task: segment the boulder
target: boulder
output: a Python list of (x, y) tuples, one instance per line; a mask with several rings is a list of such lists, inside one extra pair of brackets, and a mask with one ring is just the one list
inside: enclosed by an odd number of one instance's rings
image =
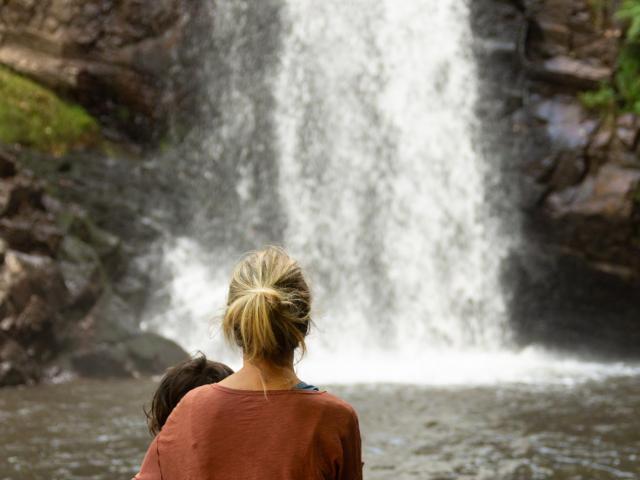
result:
[(89, 348), (80, 350), (73, 353), (71, 357), (71, 365), (75, 372), (81, 376), (93, 378), (130, 377), (133, 375), (133, 370), (129, 359), (124, 349), (115, 345), (97, 345)]
[(143, 332), (126, 340), (124, 344), (137, 369), (142, 373), (153, 374), (163, 373), (167, 368), (175, 364), (188, 358), (188, 354), (178, 345), (174, 342), (159, 335), (151, 332)]
[(613, 221), (630, 220), (634, 207), (635, 195), (640, 179), (640, 170), (625, 168), (615, 165), (604, 165), (596, 175), (588, 178), (581, 184), (573, 189), (568, 189), (562, 192), (549, 196), (547, 203), (551, 217), (559, 218), (571, 215), (577, 215), (587, 217), (598, 217)]
[(0, 387), (34, 383), (40, 379), (41, 375), (41, 370), (37, 364), (19, 343), (7, 336), (4, 332), (0, 332)]
[(50, 257), (22, 253), (14, 251), (8, 251), (5, 257), (3, 276), (3, 284), (8, 292), (15, 311), (22, 311), (26, 306), (32, 295), (38, 295), (54, 308), (59, 308), (65, 305), (68, 299), (68, 292), (61, 272), (57, 264)]

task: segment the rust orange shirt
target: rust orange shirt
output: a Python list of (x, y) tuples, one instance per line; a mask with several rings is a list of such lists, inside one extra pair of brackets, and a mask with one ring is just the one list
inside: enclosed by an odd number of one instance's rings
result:
[(196, 388), (188, 393), (174, 409), (161, 431), (151, 444), (136, 480), (302, 480), (313, 479), (358, 480), (362, 479), (361, 442), (357, 415), (349, 404), (325, 391), (295, 390), (249, 391), (232, 389), (215, 384)]

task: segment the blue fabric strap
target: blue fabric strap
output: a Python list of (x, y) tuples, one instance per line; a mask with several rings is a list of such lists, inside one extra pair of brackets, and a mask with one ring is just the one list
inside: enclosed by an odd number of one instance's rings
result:
[(302, 381), (297, 384), (296, 384), (294, 388), (296, 389), (307, 390), (319, 391), (319, 388), (313, 385), (305, 383), (305, 382)]

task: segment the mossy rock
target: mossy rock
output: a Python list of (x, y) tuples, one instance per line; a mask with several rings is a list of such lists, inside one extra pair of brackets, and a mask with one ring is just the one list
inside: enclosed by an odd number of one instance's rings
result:
[(100, 129), (96, 120), (81, 107), (63, 100), (50, 90), (0, 65), (0, 142), (7, 144), (17, 144), (57, 155), (62, 155), (74, 148), (97, 145), (100, 138)]

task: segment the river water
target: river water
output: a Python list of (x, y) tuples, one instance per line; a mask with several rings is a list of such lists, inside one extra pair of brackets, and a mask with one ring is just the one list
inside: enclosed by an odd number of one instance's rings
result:
[[(502, 384), (473, 387), (422, 387), (388, 384), (328, 387), (330, 391), (347, 398), (358, 411), (361, 424), (366, 479), (495, 480), (573, 480), (640, 479), (640, 376), (625, 376), (573, 384)], [(0, 462), (0, 479), (12, 480), (49, 479), (128, 479), (136, 472), (150, 438), (145, 429), (142, 405), (148, 401), (156, 384), (148, 380), (83, 382), (6, 390), (0, 391), (0, 419), (2, 426)]]

